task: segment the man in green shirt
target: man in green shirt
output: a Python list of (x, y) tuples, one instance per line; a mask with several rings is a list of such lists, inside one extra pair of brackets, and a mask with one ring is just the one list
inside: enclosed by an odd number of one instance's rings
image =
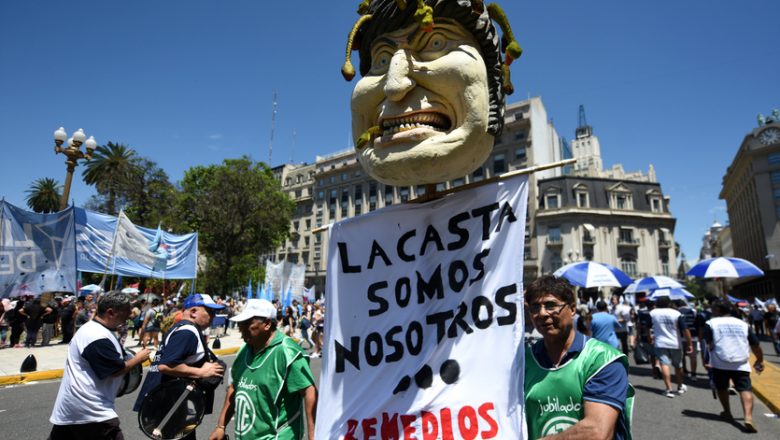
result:
[(286, 440), (298, 440), (303, 438), (304, 426), (310, 440), (314, 440), (315, 413), (317, 394), (307, 356), (296, 342), (276, 330), (276, 309), (269, 301), (261, 299), (249, 299), (243, 311), (230, 320), (238, 322), (239, 329), (246, 344), (239, 350), (231, 371), (232, 383), (228, 388), (224, 406), (209, 440), (221, 440), (225, 438), (225, 426), (235, 413), (235, 439), (259, 440), (273, 439)]
[(630, 419), (634, 393), (628, 382), (628, 364), (626, 356), (615, 348), (576, 331), (573, 324), (576, 301), (573, 288), (565, 279), (549, 275), (541, 277), (529, 285), (525, 293), (526, 308), (537, 331), (542, 334), (543, 339), (526, 349), (524, 382), (526, 419), (529, 439), (553, 439), (610, 438), (621, 440), (631, 440)]

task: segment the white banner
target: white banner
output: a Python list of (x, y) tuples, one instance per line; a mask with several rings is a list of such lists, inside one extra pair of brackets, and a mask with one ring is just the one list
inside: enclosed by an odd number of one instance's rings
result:
[(290, 269), (288, 283), (288, 288), (292, 290), (293, 297), (299, 298), (303, 295), (306, 267), (304, 264), (290, 264)]
[(157, 260), (157, 256), (149, 250), (149, 241), (136, 227), (125, 214), (123, 210), (119, 212), (115, 234), (114, 255), (118, 257), (122, 257), (147, 266), (154, 266)]
[(303, 294), (306, 266), (302, 264), (297, 264), (285, 261), (274, 263), (266, 259), (265, 280), (266, 289), (269, 285), (273, 295), (283, 301), (288, 293), (291, 289), (292, 295), (300, 301)]
[(319, 391), (316, 431), (316, 439), (473, 439), (477, 438), (522, 439), (523, 373), (523, 337), (522, 278), (527, 192), (527, 177), (519, 177), (469, 190), (427, 203), (397, 205), (340, 222), (331, 227), (329, 241), (325, 336), (326, 342)]
[(267, 259), (266, 262), (264, 288), (268, 290), (266, 293), (270, 298), (277, 298), (281, 300), (285, 292), (284, 291), (283, 274), (284, 262), (274, 263)]

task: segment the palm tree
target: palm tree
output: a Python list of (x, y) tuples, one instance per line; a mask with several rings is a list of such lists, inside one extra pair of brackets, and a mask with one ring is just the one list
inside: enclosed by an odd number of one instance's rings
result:
[(30, 189), (26, 191), (28, 195), (26, 199), (27, 206), (35, 212), (40, 213), (50, 213), (57, 212), (59, 209), (61, 194), (61, 185), (55, 179), (49, 178), (41, 178), (34, 181)]
[(86, 163), (82, 176), (87, 185), (94, 185), (98, 193), (106, 197), (105, 208), (108, 214), (117, 214), (117, 200), (126, 193), (127, 188), (134, 181), (134, 177), (139, 173), (138, 158), (136, 152), (126, 145), (109, 142), (105, 145), (98, 146), (95, 150), (90, 161)]

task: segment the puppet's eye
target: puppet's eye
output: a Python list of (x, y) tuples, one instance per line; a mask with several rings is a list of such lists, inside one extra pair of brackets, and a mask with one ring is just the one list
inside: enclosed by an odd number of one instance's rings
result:
[(376, 74), (384, 73), (388, 68), (393, 54), (388, 47), (381, 47), (372, 51), (372, 60), (371, 73)]
[(437, 52), (447, 49), (449, 41), (447, 37), (443, 34), (439, 32), (433, 32), (432, 34), (426, 43), (423, 51), (430, 52)]

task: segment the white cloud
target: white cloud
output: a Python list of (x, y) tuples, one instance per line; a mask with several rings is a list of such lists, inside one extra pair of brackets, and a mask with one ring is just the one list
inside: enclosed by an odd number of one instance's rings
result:
[(220, 133), (216, 133), (208, 136), (208, 138), (214, 140), (220, 139), (224, 136)]

